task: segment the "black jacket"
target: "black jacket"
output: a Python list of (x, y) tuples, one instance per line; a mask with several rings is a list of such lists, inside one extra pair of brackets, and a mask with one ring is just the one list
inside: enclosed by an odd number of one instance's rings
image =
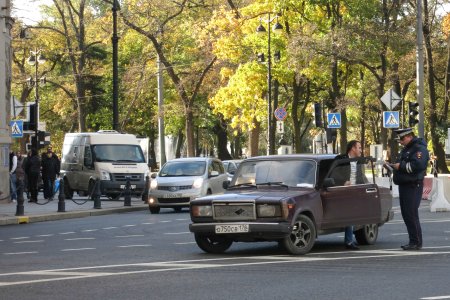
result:
[(42, 169), (42, 177), (48, 179), (55, 180), (57, 175), (59, 175), (60, 171), (60, 162), (56, 154), (52, 153), (52, 154), (49, 158), (46, 152), (42, 156), (42, 163), (41, 161)]
[[(345, 184), (345, 182), (350, 180), (351, 170), (350, 162), (345, 162), (345, 163), (338, 165), (333, 171), (330, 177), (333, 177), (335, 181), (335, 184), (339, 186)], [(356, 171), (356, 184), (363, 184), (368, 182), (368, 181), (363, 171), (362, 165), (358, 159), (358, 162)], [(348, 155), (349, 154), (340, 154), (335, 157), (335, 159), (345, 159), (349, 160), (350, 159)]]
[(25, 172), (28, 176), (33, 175), (39, 175), (41, 166), (41, 161), (39, 157), (39, 155), (35, 155), (26, 159), (26, 161), (24, 167)]
[(414, 137), (409, 144), (404, 147), (401, 151), (396, 163), (400, 163), (399, 170), (394, 170), (393, 175), (393, 179), (394, 183), (398, 185), (402, 184), (415, 183), (423, 180), (423, 179), (426, 174), (426, 170), (428, 165), (429, 157), (429, 153), (427, 149), (425, 141), (421, 138)]

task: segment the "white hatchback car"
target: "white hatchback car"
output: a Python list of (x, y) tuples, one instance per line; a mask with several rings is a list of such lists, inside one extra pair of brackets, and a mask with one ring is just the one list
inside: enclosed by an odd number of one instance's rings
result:
[(196, 157), (194, 158), (181, 158), (168, 161), (157, 174), (152, 174), (148, 199), (149, 209), (152, 214), (158, 214), (161, 208), (172, 208), (176, 211), (180, 211), (184, 207), (189, 207), (190, 201), (198, 197), (211, 194), (224, 193), (223, 183), (227, 181), (228, 177), (224, 170), (223, 164), (219, 159), (213, 158)]

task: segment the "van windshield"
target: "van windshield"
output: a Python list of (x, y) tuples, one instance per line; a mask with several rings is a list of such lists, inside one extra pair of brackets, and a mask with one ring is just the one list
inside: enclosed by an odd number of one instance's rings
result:
[(125, 162), (144, 163), (145, 161), (142, 151), (139, 145), (124, 145), (104, 144), (92, 146), (93, 151), (96, 162)]

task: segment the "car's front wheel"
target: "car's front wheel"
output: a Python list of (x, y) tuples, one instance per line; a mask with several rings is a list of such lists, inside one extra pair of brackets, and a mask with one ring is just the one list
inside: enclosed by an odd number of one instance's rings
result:
[(232, 244), (232, 240), (227, 239), (227, 238), (215, 235), (208, 235), (195, 234), (195, 240), (200, 249), (208, 253), (214, 253), (216, 254), (225, 252)]
[(160, 207), (151, 207), (149, 206), (150, 213), (153, 214), (159, 214), (160, 210)]
[(280, 242), (284, 248), (291, 254), (298, 255), (303, 255), (307, 253), (311, 250), (314, 245), (316, 236), (316, 229), (314, 224), (310, 218), (305, 215), (299, 215), (296, 220), (292, 231), (289, 235)]
[(354, 232), (356, 240), (360, 245), (371, 245), (375, 244), (376, 241), (378, 236), (378, 225), (376, 224), (369, 224), (362, 226), (364, 227)]

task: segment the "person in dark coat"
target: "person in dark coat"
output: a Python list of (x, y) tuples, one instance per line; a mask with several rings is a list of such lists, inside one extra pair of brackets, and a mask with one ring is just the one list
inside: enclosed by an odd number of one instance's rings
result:
[(423, 244), (422, 237), (422, 233), (418, 210), (421, 202), (423, 190), (423, 179), (426, 174), (429, 158), (429, 153), (425, 141), (421, 138), (416, 138), (412, 128), (396, 129), (395, 131), (400, 143), (403, 147), (396, 162), (390, 166), (393, 168), (393, 182), (398, 185), (401, 213), (406, 226), (409, 238), (409, 243), (400, 247), (404, 250), (420, 250)]
[(41, 172), (42, 170), (42, 178), (44, 187), (44, 198), (46, 199), (53, 200), (54, 190), (54, 183), (56, 179), (60, 172), (60, 162), (58, 156), (52, 152), (52, 147), (49, 146), (47, 149), (47, 152), (42, 155), (42, 159), (41, 163), (42, 167)]
[(28, 179), (28, 186), (30, 194), (31, 194), (29, 202), (37, 202), (38, 188), (38, 182), (40, 173), (41, 163), (37, 150), (33, 148), (31, 151), (31, 156), (26, 160), (24, 168), (26, 175)]

